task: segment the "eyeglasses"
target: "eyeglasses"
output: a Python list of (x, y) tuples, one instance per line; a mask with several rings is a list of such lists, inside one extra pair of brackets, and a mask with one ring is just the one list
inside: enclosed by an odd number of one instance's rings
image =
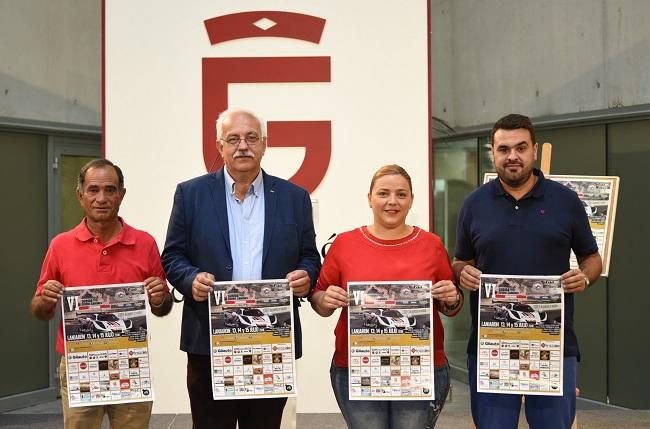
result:
[(236, 135), (232, 135), (225, 139), (219, 139), (224, 142), (225, 142), (234, 147), (238, 146), (243, 139), (249, 147), (253, 147), (257, 145), (260, 141), (260, 137), (256, 135), (252, 134), (250, 135), (246, 135), (245, 137), (241, 137)]

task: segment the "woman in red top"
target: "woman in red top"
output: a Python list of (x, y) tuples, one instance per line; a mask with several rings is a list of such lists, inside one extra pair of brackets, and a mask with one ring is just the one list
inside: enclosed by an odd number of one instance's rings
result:
[[(339, 235), (331, 246), (324, 261), (316, 287), (310, 299), (313, 308), (320, 316), (329, 317), (338, 307), (342, 309), (335, 331), (336, 339), (336, 348), (331, 370), (332, 386), (339, 406), (349, 428), (389, 428), (394, 429), (433, 428), (444, 403), (449, 387), (449, 368), (443, 347), (444, 334), (439, 312), (451, 317), (457, 314), (463, 303), (463, 293), (455, 285), (447, 253), (439, 237), (414, 226), (406, 225), (405, 220), (413, 202), (413, 196), (410, 176), (401, 166), (387, 165), (379, 169), (372, 178), (368, 200), (373, 213), (373, 223)], [(423, 400), (373, 401), (350, 401), (348, 394), (348, 336), (347, 311), (348, 301), (347, 284), (351, 281), (397, 281), (402, 280), (432, 280), (431, 294), (433, 299), (434, 367), (435, 398), (433, 402)]]

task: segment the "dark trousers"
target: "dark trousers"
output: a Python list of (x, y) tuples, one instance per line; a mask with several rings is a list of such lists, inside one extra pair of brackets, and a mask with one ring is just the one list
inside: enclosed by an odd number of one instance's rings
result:
[(187, 367), (187, 387), (189, 395), (193, 425), (193, 429), (235, 429), (238, 421), (240, 429), (280, 429), (283, 410), (286, 403), (286, 398), (212, 400), (211, 369), (210, 356), (204, 355), (198, 355), (187, 353), (188, 360)]

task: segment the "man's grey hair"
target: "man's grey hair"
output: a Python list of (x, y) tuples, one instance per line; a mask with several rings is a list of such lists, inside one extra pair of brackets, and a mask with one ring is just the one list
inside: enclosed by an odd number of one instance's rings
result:
[(239, 108), (228, 108), (228, 109), (220, 113), (216, 122), (216, 136), (217, 140), (221, 139), (223, 130), (223, 122), (231, 115), (237, 113), (241, 113), (246, 114), (256, 119), (260, 123), (261, 138), (267, 138), (266, 129), (266, 122), (258, 115), (248, 110)]

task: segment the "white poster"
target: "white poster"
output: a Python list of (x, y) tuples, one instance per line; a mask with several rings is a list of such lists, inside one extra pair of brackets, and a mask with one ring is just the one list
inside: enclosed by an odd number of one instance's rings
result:
[(349, 400), (434, 400), (433, 346), (431, 281), (396, 281), (394, 282), (348, 282), (349, 304), (348, 308), (349, 376)]
[(563, 395), (563, 374), (564, 295), (559, 276), (514, 276), (483, 274), (481, 278), (479, 308), (477, 376), (477, 392), (490, 393), (554, 395)]
[(148, 299), (143, 283), (72, 287), (65, 288), (61, 301), (68, 391), (68, 398), (70, 407), (152, 401), (154, 397), (151, 380), (152, 375), (149, 355), (147, 322), (148, 310)]
[(297, 395), (296, 382), (295, 353), (292, 321), (293, 317), (292, 292), (286, 279), (245, 282), (214, 282), (209, 304), (212, 359), (212, 382), (214, 399), (255, 399), (275, 397), (291, 397)]

